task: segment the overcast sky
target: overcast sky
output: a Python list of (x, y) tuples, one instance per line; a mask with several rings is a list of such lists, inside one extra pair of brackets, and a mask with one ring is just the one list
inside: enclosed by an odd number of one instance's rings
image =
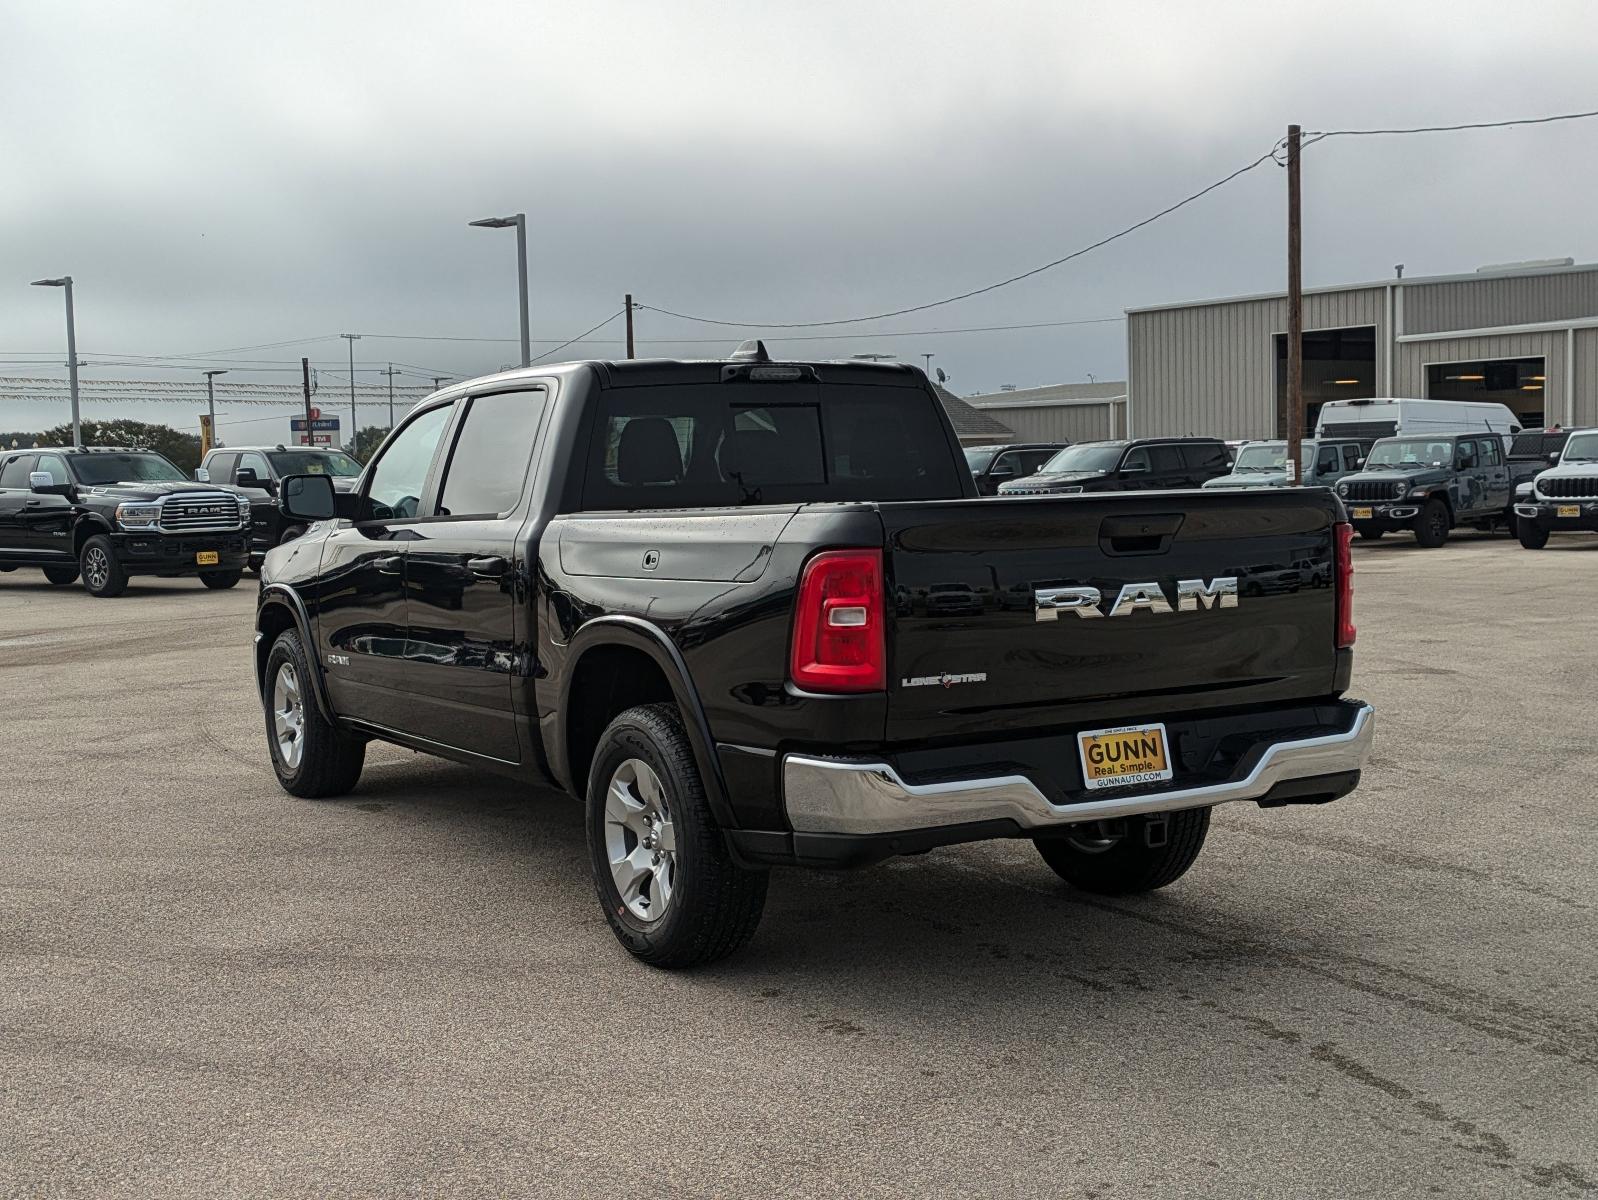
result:
[[(92, 3), (16, 0), (0, 9), (0, 375), (58, 374), (65, 359), (61, 293), (27, 286), (42, 275), (76, 278), (79, 355), (91, 363), (323, 339), (220, 356), (229, 381), (296, 382), (301, 353), (316, 361), (322, 400), (346, 386), (342, 332), (356, 332), (361, 381), (391, 358), (420, 374), (482, 374), (516, 358), (514, 234), (466, 227), (472, 217), (528, 212), (534, 354), (603, 320), (630, 290), (641, 303), (737, 321), (800, 322), (865, 314), (934, 300), (1031, 268), (1148, 215), (1264, 153), (1294, 119), (1310, 129), (1453, 123), (1598, 108), (1591, 68), (1598, 4), (1539, 2), (1532, 20), (1499, 3), (1240, 3), (1038, 2), (570, 3)], [(1598, 259), (1591, 200), (1598, 191), (1598, 121), (1541, 128), (1328, 142), (1305, 152), (1305, 283), (1463, 271), (1491, 262), (1560, 256)], [(956, 392), (1124, 376), (1124, 326), (1118, 322), (1003, 332), (931, 332), (995, 325), (1117, 317), (1125, 307), (1283, 287), (1285, 173), (1270, 163), (1164, 221), (1075, 262), (975, 300), (851, 329), (851, 341), (767, 341), (790, 357), (882, 352), (944, 368)], [(740, 333), (642, 312), (641, 353), (721, 354)], [(85, 403), (85, 416), (128, 415), (193, 427), (197, 406)], [(286, 418), (229, 426), (276, 411), (222, 403), (224, 436), (286, 437)], [(66, 419), (65, 403), (0, 401), (0, 431)], [(197, 380), (202, 361), (182, 367), (90, 365), (83, 378)], [(561, 356), (622, 356), (620, 344), (594, 341)], [(397, 340), (396, 335), (508, 339), (502, 342)]]

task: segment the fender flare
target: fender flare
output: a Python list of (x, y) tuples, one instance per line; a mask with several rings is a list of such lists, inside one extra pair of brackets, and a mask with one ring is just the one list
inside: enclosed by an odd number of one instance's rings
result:
[[(332, 724), (341, 724), (326, 691), (324, 672), (306, 608), (300, 595), (285, 584), (273, 583), (262, 587), (255, 620), (256, 660), (259, 665), (263, 663), (262, 655), (270, 652), (270, 647), (258, 648), (263, 636), (261, 628), (261, 616), (269, 607), (286, 609), (300, 635), (312, 676), (312, 692), (321, 715)], [(264, 672), (257, 666), (257, 689), (260, 693), (264, 687)]]
[[(82, 541), (89, 537), (101, 534), (111, 535), (115, 532), (111, 524), (101, 513), (86, 511), (79, 514), (73, 522), (72, 531), (75, 558)], [(81, 532), (86, 529), (91, 532), (85, 533)]]
[(545, 748), (557, 779), (568, 781), (568, 789), (581, 798), (586, 790), (586, 780), (574, 780), (568, 753), (568, 733), (566, 715), (570, 708), (570, 690), (581, 659), (589, 650), (606, 645), (624, 646), (643, 652), (657, 665), (666, 679), (681, 714), (712, 812), (723, 829), (736, 828), (720, 763), (705, 713), (682, 655), (664, 631), (648, 621), (632, 616), (614, 615), (597, 617), (580, 627), (567, 645), (567, 666), (561, 683), (552, 740)]

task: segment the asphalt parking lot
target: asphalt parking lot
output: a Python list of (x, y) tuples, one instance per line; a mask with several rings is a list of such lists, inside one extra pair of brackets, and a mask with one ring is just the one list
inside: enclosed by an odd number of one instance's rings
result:
[(388, 747), (374, 749), (359, 792), (338, 802), (294, 801), (274, 784), (249, 673), (252, 585), (210, 594), (193, 581), (137, 581), (125, 598), (102, 602), (20, 570), (0, 580), (0, 1195), (1039, 1195), (1080, 1197), (1581, 1195), (1598, 1192), (1598, 719), (1592, 609), (1598, 538), (1561, 538), (1534, 554), (1501, 537), (1465, 535), (1433, 552), (1400, 537), (1356, 548), (1359, 655), (1354, 692), (1379, 706), (1377, 754), (1359, 793), (1323, 809), (1219, 809), (1207, 848), (1188, 877), (1156, 896), (1110, 901), (1070, 892), (1023, 842), (958, 847), (848, 875), (779, 872), (758, 938), (741, 957), (695, 973), (663, 974), (636, 965), (610, 937), (586, 874), (578, 807), (566, 798)]

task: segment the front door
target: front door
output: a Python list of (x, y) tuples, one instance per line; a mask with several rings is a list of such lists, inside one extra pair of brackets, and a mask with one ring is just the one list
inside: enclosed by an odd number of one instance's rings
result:
[[(65, 495), (31, 493), (24, 498), (20, 512), (21, 544), (38, 561), (58, 560), (63, 565), (75, 562), (72, 536), (73, 504)], [(71, 481), (66, 464), (57, 454), (41, 454), (32, 471), (48, 474), (53, 485), (64, 485)]]
[(1486, 475), (1482, 465), (1478, 442), (1472, 438), (1457, 442), (1454, 462), (1460, 499), (1459, 508), (1461, 516), (1478, 513), (1488, 507)]
[(431, 740), (506, 762), (521, 761), (527, 710), (523, 694), (531, 679), (532, 633), (521, 565), (533, 555), (523, 542), (531, 462), (549, 395), (544, 389), (524, 389), (472, 397), (457, 425), (429, 518), (416, 524), (405, 563), (410, 628), (405, 660), (417, 707)]
[(30, 556), (23, 544), (22, 510), (25, 503), (36, 498), (30, 489), (29, 478), (37, 455), (26, 453), (0, 458), (0, 567), (29, 560)]
[(339, 714), (398, 730), (412, 725), (411, 683), (404, 667), (409, 612), (404, 587), (405, 556), (431, 485), (434, 462), (453, 408), (446, 403), (415, 414), (392, 439), (367, 476), (354, 521), (340, 521), (324, 542), (315, 601), (318, 648), (332, 705)]

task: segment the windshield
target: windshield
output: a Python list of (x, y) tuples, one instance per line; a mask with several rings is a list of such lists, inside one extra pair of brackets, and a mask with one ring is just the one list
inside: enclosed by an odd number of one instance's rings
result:
[(1259, 443), (1244, 447), (1239, 453), (1233, 469), (1235, 473), (1256, 472), (1279, 472), (1285, 470), (1287, 452), (1285, 443)]
[(140, 453), (101, 453), (72, 455), (70, 459), (73, 472), (79, 482), (89, 487), (123, 482), (168, 481), (185, 481), (187, 477), (165, 457), (155, 453), (144, 452)]
[(339, 451), (304, 450), (300, 451), (274, 452), (268, 455), (274, 468), (280, 476), (300, 474), (322, 474), (340, 477), (357, 477), (362, 469), (361, 464), (349, 455)]
[(997, 452), (997, 448), (989, 447), (968, 448), (964, 452), (968, 467), (974, 474), (979, 474), (986, 470)]
[(1565, 463), (1598, 461), (1598, 433), (1588, 433), (1572, 436), (1568, 441), (1561, 461)]
[(1415, 438), (1411, 439), (1394, 439), (1379, 441), (1372, 449), (1366, 463), (1366, 470), (1399, 466), (1404, 467), (1446, 465), (1453, 461), (1453, 442), (1431, 439)]
[(1095, 442), (1071, 446), (1052, 457), (1041, 470), (1039, 474), (1054, 474), (1070, 472), (1104, 472), (1112, 470), (1119, 464), (1126, 443), (1118, 442)]

